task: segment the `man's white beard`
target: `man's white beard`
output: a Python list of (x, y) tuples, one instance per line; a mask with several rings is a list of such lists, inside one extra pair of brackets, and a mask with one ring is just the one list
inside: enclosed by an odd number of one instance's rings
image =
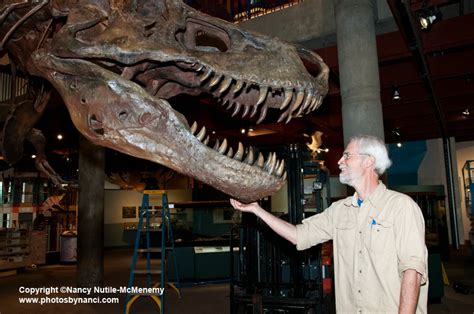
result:
[(353, 181), (351, 176), (350, 174), (346, 174), (342, 175), (342, 172), (339, 176), (339, 180), (342, 184), (346, 184), (347, 185), (352, 186), (351, 182)]

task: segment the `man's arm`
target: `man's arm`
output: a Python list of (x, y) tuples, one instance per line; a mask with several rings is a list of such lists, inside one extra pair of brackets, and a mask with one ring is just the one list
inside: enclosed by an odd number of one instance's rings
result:
[(421, 282), (421, 275), (416, 271), (412, 269), (406, 269), (403, 273), (400, 296), (400, 303), (399, 312), (400, 314), (411, 313), (415, 313), (419, 295)]
[(293, 225), (277, 217), (266, 211), (262, 208), (256, 202), (248, 204), (244, 204), (231, 198), (230, 202), (233, 207), (244, 212), (249, 212), (254, 214), (262, 220), (274, 231), (282, 237), (296, 245), (297, 241), (296, 230), (296, 226)]

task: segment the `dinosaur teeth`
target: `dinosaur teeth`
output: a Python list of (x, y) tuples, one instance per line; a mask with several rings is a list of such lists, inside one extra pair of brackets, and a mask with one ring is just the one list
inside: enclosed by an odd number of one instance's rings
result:
[(247, 155), (245, 160), (244, 163), (246, 163), (250, 165), (252, 165), (254, 161), (254, 152), (252, 147), (249, 147)]
[(276, 175), (276, 170), (280, 167), (280, 163), (281, 163), (279, 159), (276, 159), (276, 164), (274, 170), (272, 174)]
[(204, 65), (200, 65), (198, 69), (195, 71), (200, 72), (204, 69)]
[(244, 81), (241, 81), (237, 80), (236, 83), (236, 85), (232, 91), (235, 94), (239, 92), (244, 85)]
[(266, 115), (268, 108), (269, 107), (265, 104), (262, 109), (259, 117), (256, 123), (258, 124), (262, 122)]
[(211, 69), (207, 69), (207, 70), (204, 74), (200, 79), (200, 83), (202, 83), (207, 79), (210, 77), (213, 72)]
[(290, 89), (285, 89), (284, 91), (285, 97), (283, 102), (279, 109), (282, 110), (288, 106), (288, 105), (291, 101), (293, 95), (293, 91)]
[(203, 142), (203, 144), (207, 146), (207, 144), (208, 144), (210, 139), (209, 136), (209, 134)]
[(227, 141), (225, 138), (222, 143), (218, 149), (218, 152), (222, 154), (224, 154), (227, 149)]
[(249, 117), (252, 118), (253, 118), (257, 111), (258, 107), (259, 106), (254, 105), (251, 113)]
[(211, 81), (209, 85), (209, 87), (213, 87), (219, 83), (223, 76), (224, 75), (218, 75), (216, 74), (214, 78)]
[(312, 110), (315, 110), (321, 106), (323, 99), (324, 98), (320, 95), (318, 95), (318, 98), (316, 102), (315, 103), (314, 109)]
[(282, 113), (277, 121), (279, 123), (285, 119), (285, 118), (288, 113), (287, 111), (286, 111)]
[(219, 139), (217, 139), (214, 146), (213, 147), (214, 150), (218, 150), (218, 149), (220, 145)]
[(291, 117), (291, 113), (292, 113), (301, 105), (305, 95), (304, 91), (298, 91), (297, 93), (295, 102), (293, 103), (291, 107), (290, 115)]
[(281, 176), (282, 181), (285, 181), (287, 177), (287, 172), (285, 171), (282, 177)]
[(241, 161), (243, 156), (244, 150), (243, 146), (241, 142), (239, 142), (238, 147), (238, 149), (234, 157), (232, 158), (239, 161)]
[(206, 134), (206, 130), (205, 126), (203, 126), (199, 133), (196, 135), (198, 136), (196, 136), (199, 141), (202, 141)]
[(272, 175), (275, 169), (276, 163), (276, 153), (273, 153), (271, 160), (270, 166), (268, 170), (267, 170), (270, 175)]
[(276, 169), (275, 174), (276, 176), (281, 177), (282, 174), (284, 170), (285, 166), (285, 161), (282, 159), (280, 164), (279, 165)]
[(260, 92), (258, 100), (256, 104), (257, 106), (264, 102), (267, 96), (268, 91), (268, 87), (266, 86), (264, 86), (260, 88)]
[(311, 101), (310, 105), (309, 106), (305, 112), (307, 114), (311, 112), (313, 107), (317, 100), (318, 95), (317, 97), (317, 95), (313, 95)]
[(299, 115), (300, 114), (307, 108), (308, 108), (311, 103), (312, 103), (313, 99), (313, 92), (311, 89), (307, 94), (304, 102), (297, 114)]
[(276, 154), (274, 153), (270, 153), (266, 162), (263, 168), (263, 169), (271, 174), (272, 174), (273, 171), (275, 167), (276, 161)]
[(245, 117), (248, 113), (250, 109), (250, 106), (249, 105), (245, 105), (245, 106), (244, 110), (242, 114), (242, 118), (246, 118)]
[(237, 102), (235, 104), (234, 112), (233, 110), (232, 117), (233, 117), (238, 113), (241, 107), (241, 104)]
[(259, 166), (257, 167), (262, 168), (264, 165), (264, 158), (262, 154), (263, 153), (259, 153), (258, 157), (255, 163), (254, 162), (254, 166)]
[(221, 87), (218, 92), (220, 94), (221, 94), (227, 90), (231, 84), (233, 79), (231, 78), (233, 77), (226, 77), (223, 82), (222, 81)]
[(228, 153), (227, 151), (227, 155), (226, 156), (230, 158), (232, 158), (233, 154), (233, 150), (232, 147), (230, 147)]
[(194, 135), (196, 131), (198, 126), (197, 125), (196, 120), (191, 127), (191, 128), (190, 130), (193, 135)]

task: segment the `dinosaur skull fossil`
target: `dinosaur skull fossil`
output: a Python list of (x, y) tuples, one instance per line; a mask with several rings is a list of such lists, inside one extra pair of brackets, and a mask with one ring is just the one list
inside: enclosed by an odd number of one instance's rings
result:
[[(286, 177), (283, 161), (277, 161), (275, 154), (270, 154), (265, 162), (262, 155), (257, 157), (251, 148), (244, 150), (241, 143), (235, 154), (225, 140), (214, 148), (208, 147), (204, 126), (198, 134), (195, 126), (190, 127), (184, 116), (174, 110), (165, 99), (183, 93), (193, 95), (208, 93), (218, 98), (233, 114), (252, 117), (258, 115), (258, 123), (265, 119), (268, 109), (281, 110), (280, 121), (306, 114), (318, 108), (327, 92), (328, 68), (315, 53), (264, 36), (242, 31), (233, 24), (210, 17), (199, 12), (177, 0), (157, 1), (130, 1), (92, 1), (78, 5), (73, 1), (53, 1), (48, 8), (53, 20), (67, 16), (67, 20), (43, 47), (33, 52), (28, 67), (29, 72), (47, 79), (60, 93), (78, 130), (92, 142), (138, 157), (154, 161), (197, 179), (243, 201), (255, 200), (273, 193), (283, 185)], [(318, 72), (312, 76), (306, 68), (307, 64)]]

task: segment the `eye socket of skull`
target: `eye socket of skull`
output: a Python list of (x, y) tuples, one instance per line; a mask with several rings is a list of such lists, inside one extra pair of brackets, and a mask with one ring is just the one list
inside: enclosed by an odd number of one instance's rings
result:
[(186, 22), (186, 28), (177, 32), (176, 35), (177, 40), (183, 44), (187, 49), (208, 52), (225, 52), (230, 49), (231, 43), (230, 37), (224, 29), (200, 20), (189, 18)]

